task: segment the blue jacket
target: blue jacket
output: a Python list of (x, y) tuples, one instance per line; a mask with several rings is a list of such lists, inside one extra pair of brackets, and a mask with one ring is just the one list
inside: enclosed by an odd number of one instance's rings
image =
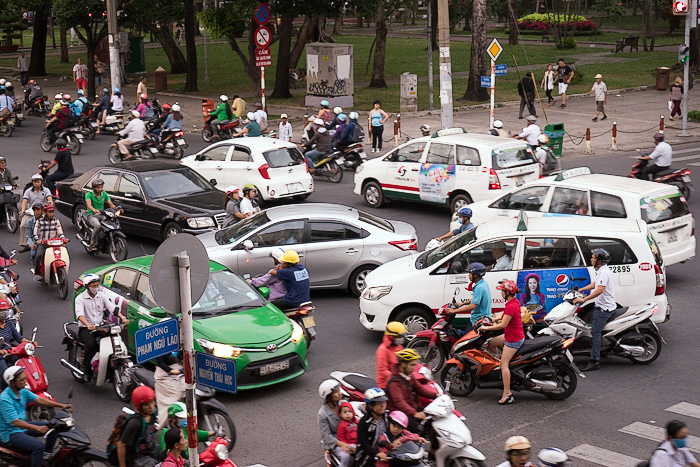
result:
[(357, 123), (357, 120), (351, 120), (346, 126), (339, 141), (352, 141), (353, 139), (354, 127), (354, 123)]

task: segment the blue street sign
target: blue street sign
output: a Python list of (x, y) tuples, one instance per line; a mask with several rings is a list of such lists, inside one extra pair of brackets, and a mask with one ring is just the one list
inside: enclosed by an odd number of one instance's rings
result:
[(503, 76), (507, 75), (507, 64), (498, 64), (496, 65), (495, 66), (495, 75), (498, 76)]
[(153, 359), (179, 350), (179, 328), (177, 319), (171, 318), (138, 330), (134, 334), (136, 353), (136, 362), (140, 364)]
[(488, 88), (492, 87), (491, 86), (491, 81), (490, 77), (485, 76), (481, 76), (481, 87)]
[(254, 18), (255, 22), (259, 25), (263, 25), (267, 23), (270, 17), (270, 9), (267, 4), (261, 3), (256, 9), (254, 14)]
[(196, 383), (204, 385), (219, 390), (232, 393), (237, 393), (236, 376), (236, 365), (234, 360), (226, 358), (216, 357), (212, 355), (200, 352), (196, 352)]

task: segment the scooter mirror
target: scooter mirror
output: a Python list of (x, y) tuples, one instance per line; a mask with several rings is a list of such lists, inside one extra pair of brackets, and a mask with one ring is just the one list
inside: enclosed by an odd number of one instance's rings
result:
[(12, 250), (10, 253), (11, 256), (15, 256), (17, 252), (17, 250)]

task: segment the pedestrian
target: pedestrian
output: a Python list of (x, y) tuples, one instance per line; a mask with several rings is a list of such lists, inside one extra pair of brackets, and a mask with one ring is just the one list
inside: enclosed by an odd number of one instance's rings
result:
[(88, 69), (86, 65), (82, 63), (82, 58), (79, 57), (76, 64), (73, 68), (73, 78), (78, 90), (82, 90), (87, 93), (87, 83)]
[(70, 34), (71, 40), (70, 47), (73, 47), (76, 37), (76, 32), (74, 28), (71, 28), (70, 30)]
[(590, 91), (584, 95), (588, 96), (592, 93), (596, 94), (595, 95), (596, 109), (596, 114), (592, 121), (594, 122), (598, 121), (598, 117), (600, 113), (604, 114), (601, 120), (607, 119), (607, 116), (605, 112), (604, 106), (607, 102), (607, 92), (608, 92), (606, 84), (602, 80), (602, 74), (595, 74), (595, 81)]
[(288, 122), (288, 117), (286, 113), (282, 113), (281, 116), (281, 121), (279, 124), (278, 134), (278, 138), (283, 141), (290, 142), (293, 136), (293, 131), (291, 123)]
[(247, 113), (247, 102), (238, 95), (233, 95), (233, 113), (236, 118), (243, 118)]
[(524, 128), (522, 132), (518, 135), (513, 136), (516, 139), (525, 139), (528, 144), (533, 148), (537, 148), (539, 144), (538, 137), (542, 132), (540, 127), (536, 123), (536, 117), (532, 115), (529, 115), (525, 118), (528, 122), (528, 126)]
[(554, 88), (555, 77), (556, 75), (552, 64), (548, 64), (541, 83), (540, 87), (544, 90), (547, 97), (547, 107), (550, 107), (550, 105), (554, 104), (555, 100), (552, 96), (552, 92)]
[(674, 119), (674, 115), (681, 116), (681, 103), (683, 95), (682, 79), (676, 76), (674, 84), (671, 85), (669, 91), (669, 100), (672, 104), (671, 113), (669, 118), (672, 122)]
[(531, 467), (534, 465), (529, 461), (531, 450), (531, 444), (527, 438), (523, 436), (512, 436), (507, 439), (505, 445), (505, 449), (507, 460), (496, 467)]
[(94, 74), (95, 86), (98, 87), (103, 85), (103, 80), (106, 64), (100, 60), (96, 53), (94, 56)]
[(688, 435), (688, 429), (683, 421), (673, 420), (666, 424), (666, 431), (667, 437), (654, 452), (649, 463), (649, 467), (684, 467), (688, 465), (694, 467), (700, 467), (700, 464), (686, 446)]
[(534, 105), (535, 93), (535, 84), (532, 72), (527, 72), (525, 77), (519, 81), (517, 87), (519, 96), (521, 97), (519, 113), (519, 119), (523, 119), (523, 111), (527, 105), (527, 107), (530, 114), (536, 117), (536, 110)]
[(26, 86), (29, 79), (28, 68), (25, 56), (25, 52), (23, 50), (18, 58), (17, 63), (18, 70), (20, 74), (20, 81), (22, 86)]
[(559, 77), (559, 81), (558, 85), (559, 93), (561, 97), (562, 101), (560, 108), (566, 108), (566, 93), (568, 86), (573, 78), (574, 72), (572, 68), (568, 65), (566, 63), (564, 59), (559, 59), (558, 64), (557, 73)]
[(137, 87), (136, 102), (141, 102), (141, 98), (140, 100), (142, 94), (147, 94), (146, 77), (147, 76), (143, 75), (139, 77), (139, 82)]
[(369, 112), (369, 116), (371, 123), (372, 147), (372, 152), (380, 152), (382, 149), (382, 139), (384, 124), (389, 117), (387, 113), (380, 108), (381, 104), (380, 100), (375, 100), (373, 104), (373, 109)]

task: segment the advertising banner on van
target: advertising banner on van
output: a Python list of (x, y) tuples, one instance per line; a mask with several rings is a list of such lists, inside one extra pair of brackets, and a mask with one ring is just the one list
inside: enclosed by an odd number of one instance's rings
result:
[(453, 189), (455, 185), (455, 165), (422, 163), (420, 171), (419, 178), (420, 200), (441, 203), (445, 203), (449, 194)]
[(517, 286), (523, 291), (517, 296), (522, 306), (526, 306), (536, 322), (542, 322), (548, 312), (563, 301), (563, 296), (573, 286), (573, 279), (577, 280), (575, 285), (580, 288), (589, 284), (591, 279), (587, 268), (578, 268), (560, 269), (551, 269), (518, 271)]

